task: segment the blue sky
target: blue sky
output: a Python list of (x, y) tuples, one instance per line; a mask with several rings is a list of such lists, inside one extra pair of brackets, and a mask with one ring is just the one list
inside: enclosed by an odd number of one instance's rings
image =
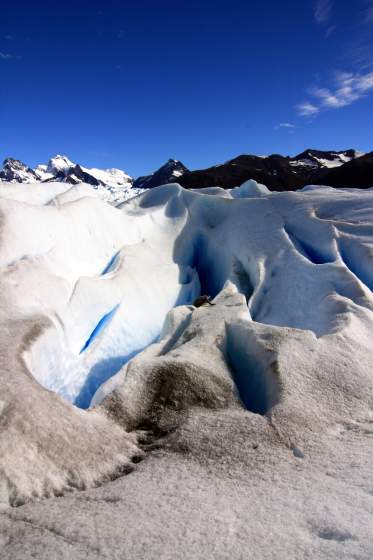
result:
[(373, 0), (262, 1), (124, 0), (47, 2), (4, 0), (0, 23), (0, 159), (10, 155), (33, 166), (58, 153), (66, 154), (73, 160), (89, 166), (122, 168), (134, 176), (152, 171), (170, 157), (182, 160), (188, 167), (195, 169), (222, 162), (241, 153), (267, 154), (271, 153), (294, 154), (306, 148), (337, 149), (355, 147), (364, 151), (372, 151), (373, 99)]

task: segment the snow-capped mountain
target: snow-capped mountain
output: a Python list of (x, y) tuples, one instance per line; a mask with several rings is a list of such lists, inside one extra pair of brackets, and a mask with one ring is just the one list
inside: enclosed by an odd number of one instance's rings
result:
[(0, 180), (10, 182), (16, 182), (20, 183), (27, 182), (34, 182), (38, 181), (38, 176), (35, 171), (19, 160), (15, 159), (9, 157), (4, 160), (3, 164), (3, 168), (0, 172)]
[(319, 184), (328, 185), (334, 187), (348, 187), (369, 188), (373, 187), (373, 151), (350, 160), (342, 165), (331, 168), (325, 168), (319, 171), (315, 184)]
[(47, 164), (41, 164), (37, 166), (34, 170), (40, 180), (44, 181), (56, 179), (59, 176), (63, 177), (67, 177), (71, 171), (72, 171), (76, 164), (73, 163), (68, 157), (60, 155), (56, 155), (55, 157), (51, 158)]
[(366, 154), (352, 149), (337, 152), (329, 151), (324, 151), (309, 149), (290, 159), (289, 164), (295, 168), (300, 166), (317, 170), (324, 168), (330, 168), (328, 169), (339, 167), (348, 162)]
[[(216, 165), (206, 169), (190, 171), (180, 161), (171, 159), (150, 175), (139, 177), (134, 182), (134, 186), (140, 188), (153, 188), (164, 184), (176, 182), (187, 188), (199, 188), (220, 186), (227, 189), (239, 186), (246, 180), (253, 179), (265, 185), (271, 190), (295, 190), (312, 183), (323, 184), (323, 172), (344, 167), (342, 166), (366, 155), (361, 152), (351, 149), (340, 151), (325, 151), (309, 149), (293, 157), (279, 155), (259, 156), (247, 154), (241, 155), (225, 163)], [(359, 178), (353, 178), (344, 184), (342, 170), (341, 177), (341, 182), (334, 186), (360, 186)], [(369, 183), (373, 186), (373, 173)]]
[(328, 185), (336, 187), (347, 187), (368, 188), (373, 186), (373, 152), (367, 154), (351, 149), (340, 151), (324, 151), (309, 149), (293, 157), (278, 155), (260, 156), (244, 154), (226, 162), (206, 169), (191, 171), (179, 160), (171, 159), (150, 175), (142, 176), (134, 180), (126, 173), (119, 169), (108, 169), (88, 168), (73, 162), (66, 156), (58, 155), (50, 159), (48, 163), (39, 165), (34, 170), (20, 161), (12, 158), (7, 158), (0, 174), (0, 180), (6, 183), (49, 184), (53, 182), (61, 182), (70, 185), (89, 185), (97, 195), (112, 204), (117, 205), (140, 193), (144, 190), (171, 183), (177, 183), (185, 188), (194, 189), (218, 186), (227, 189), (238, 187), (246, 181), (252, 179), (274, 191), (294, 191), (311, 184)]
[(169, 159), (166, 163), (153, 173), (146, 176), (142, 176), (138, 178), (134, 181), (134, 187), (143, 189), (146, 188), (153, 188), (160, 185), (169, 183), (178, 182), (184, 173), (188, 172), (188, 170), (183, 163), (178, 160), (173, 159)]
[(339, 171), (332, 186), (343, 187), (358, 187), (373, 186), (373, 173), (368, 165), (363, 174), (359, 172), (355, 177), (351, 177), (350, 173), (344, 174), (345, 167), (356, 161), (362, 162), (356, 169), (362, 169), (367, 161), (367, 155), (352, 149), (341, 151), (322, 151), (309, 149), (293, 157), (279, 155), (259, 156), (243, 154), (222, 164), (205, 169), (185, 172), (178, 181), (181, 185), (187, 188), (196, 188), (218, 186), (225, 188), (231, 188), (241, 185), (245, 180), (253, 179), (265, 185), (271, 190), (283, 191), (288, 190), (296, 190), (310, 184), (332, 184), (326, 181), (326, 172)]
[(62, 182), (71, 185), (75, 185), (84, 184), (89, 185), (95, 189), (101, 198), (113, 204), (118, 204), (139, 193), (138, 189), (133, 189), (133, 179), (123, 171), (119, 169), (107, 169), (87, 168), (73, 162), (68, 157), (61, 155), (57, 155), (51, 158), (47, 164), (40, 164), (33, 170), (19, 160), (8, 158), (4, 161), (3, 169), (0, 173), (0, 180), (13, 183), (41, 183)]

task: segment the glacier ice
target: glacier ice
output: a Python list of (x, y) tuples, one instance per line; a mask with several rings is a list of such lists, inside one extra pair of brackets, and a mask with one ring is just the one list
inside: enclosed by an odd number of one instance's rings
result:
[[(254, 320), (265, 324), (312, 330), (319, 337), (341, 328), (342, 316), (346, 321), (352, 304), (371, 312), (373, 307), (371, 292), (373, 274), (370, 270), (371, 226), (319, 217), (330, 212), (330, 195), (325, 189), (296, 193), (270, 193), (253, 181), (248, 181), (229, 198), (186, 191), (174, 183), (151, 190), (117, 209), (109, 207), (94, 197), (61, 199), (58, 204), (34, 206), (10, 197), (9, 190), (0, 201), (4, 221), (1, 258), (3, 269), (2, 287), (13, 313), (28, 316), (39, 314), (49, 317), (55, 327), (45, 332), (25, 354), (25, 360), (36, 379), (68, 400), (86, 408), (95, 391), (133, 356), (158, 338), (166, 314), (173, 306), (191, 303), (201, 293), (216, 297), (228, 279), (247, 297), (249, 315)], [(334, 192), (336, 211), (346, 210), (353, 215), (364, 199), (365, 212), (371, 203), (372, 193)], [(346, 232), (345, 225), (356, 228)], [(48, 188), (57, 194), (51, 183)]]
[[(2, 400), (9, 428), (0, 434), (0, 467), (6, 475), (0, 493), (2, 501), (16, 504), (36, 496), (49, 496), (73, 488), (88, 488), (130, 470), (133, 457), (139, 454), (139, 433), (145, 430), (163, 434), (175, 433), (175, 448), (213, 457), (225, 443), (217, 433), (214, 444), (207, 443), (199, 419), (210, 413), (238, 424), (258, 440), (291, 452), (291, 460), (304, 460), (319, 434), (350, 417), (368, 418), (373, 396), (371, 365), (373, 206), (373, 191), (340, 190), (318, 187), (291, 193), (270, 193), (252, 182), (230, 192), (215, 189), (188, 191), (173, 183), (155, 188), (119, 206), (109, 205), (80, 185), (64, 191), (60, 184), (46, 184), (47, 194), (37, 185), (27, 195), (24, 184), (0, 188), (1, 238), (1, 291), (0, 295)], [(212, 296), (214, 305), (195, 308), (191, 305), (199, 294)], [(9, 445), (10, 438), (20, 441), (17, 447)]]

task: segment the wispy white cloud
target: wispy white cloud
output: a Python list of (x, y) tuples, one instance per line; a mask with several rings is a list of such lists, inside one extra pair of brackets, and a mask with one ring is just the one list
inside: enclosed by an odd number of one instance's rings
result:
[(318, 113), (320, 109), (314, 104), (307, 101), (302, 103), (301, 103), (296, 106), (296, 109), (299, 115), (305, 117), (310, 117), (314, 116)]
[(286, 129), (290, 131), (295, 131), (293, 130), (297, 127), (293, 124), (288, 122), (283, 122), (285, 123), (280, 123), (274, 127), (275, 130)]
[(309, 90), (313, 102), (307, 101), (301, 104), (296, 107), (297, 111), (300, 116), (314, 116), (321, 111), (331, 109), (337, 109), (348, 106), (369, 94), (373, 92), (373, 72), (368, 72), (364, 74), (356, 73), (338, 72), (335, 77), (335, 83), (333, 89), (327, 88), (314, 87)]
[(321, 25), (327, 23), (330, 19), (332, 11), (333, 5), (332, 0), (317, 0), (314, 6), (314, 17), (317, 23)]
[[(357, 23), (346, 35), (345, 42), (341, 46), (340, 61), (344, 59), (344, 64), (350, 66), (353, 70), (349, 72), (336, 72), (333, 79), (326, 87), (315, 86), (308, 90), (308, 95), (303, 102), (296, 105), (295, 109), (300, 116), (311, 119), (324, 111), (346, 107), (373, 93), (373, 37), (372, 33), (373, 21), (373, 0), (363, 0), (357, 14)], [(332, 0), (315, 0), (314, 7), (314, 18), (317, 24), (324, 28), (325, 39), (329, 37), (336, 31), (336, 26), (332, 19), (333, 7), (337, 4)]]
[(14, 58), (14, 56), (12, 54), (8, 53), (0, 52), (0, 60), (9, 60)]

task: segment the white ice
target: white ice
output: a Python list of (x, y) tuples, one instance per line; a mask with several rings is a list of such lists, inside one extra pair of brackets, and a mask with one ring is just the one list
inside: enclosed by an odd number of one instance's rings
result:
[(40, 314), (51, 318), (55, 326), (40, 337), (26, 357), (33, 374), (40, 383), (83, 407), (88, 406), (95, 391), (135, 354), (158, 338), (166, 312), (177, 304), (192, 302), (200, 292), (215, 296), (229, 278), (248, 299), (248, 316), (260, 323), (311, 330), (319, 337), (348, 327), (352, 313), (371, 316), (373, 308), (372, 226), (373, 191), (347, 191), (317, 187), (294, 193), (271, 193), (253, 180), (229, 192), (209, 189), (209, 194), (187, 191), (175, 183), (154, 189), (115, 209), (92, 195), (96, 191), (85, 185), (70, 187), (57, 182), (44, 185), (1, 185), (0, 209), (3, 215), (2, 248), (1, 252), (2, 288), (8, 297), (10, 308), (3, 310), (3, 314), (16, 313), (25, 316)]

